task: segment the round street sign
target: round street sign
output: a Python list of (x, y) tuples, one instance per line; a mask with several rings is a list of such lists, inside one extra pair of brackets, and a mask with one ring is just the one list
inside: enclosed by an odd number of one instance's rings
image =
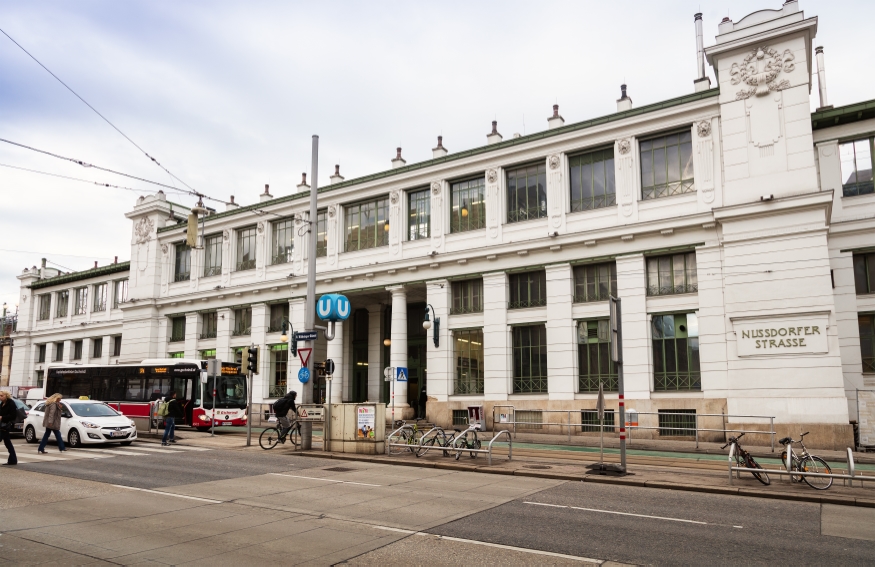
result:
[(301, 383), (307, 383), (310, 379), (310, 372), (308, 368), (304, 367), (299, 370), (298, 374), (298, 378)]

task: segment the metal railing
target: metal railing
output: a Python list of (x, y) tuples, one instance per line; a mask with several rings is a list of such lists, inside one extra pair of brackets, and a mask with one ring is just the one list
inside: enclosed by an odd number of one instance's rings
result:
[(736, 443), (731, 443), (728, 458), (729, 485), (733, 485), (733, 472), (736, 478), (740, 478), (740, 472), (761, 473), (783, 475), (794, 477), (806, 477), (804, 476), (840, 479), (846, 481), (848, 486), (853, 486), (853, 481), (858, 479), (861, 487), (864, 487), (864, 481), (875, 482), (875, 476), (864, 476), (856, 473), (855, 469), (855, 465), (851, 448), (847, 448), (847, 473), (821, 473), (805, 472), (792, 469), (792, 455), (790, 451), (787, 451), (787, 457), (782, 463), (786, 469), (770, 469), (762, 468), (756, 469), (744, 467), (734, 466), (735, 460)]
[[(438, 450), (445, 451), (453, 451), (459, 453), (464, 453), (487, 454), (488, 466), (492, 466), (492, 455), (493, 443), (503, 435), (506, 435), (508, 440), (508, 461), (512, 460), (512, 440), (510, 432), (506, 430), (497, 431), (488, 443), (486, 449), (477, 449), (466, 447), (459, 447), (455, 444), (464, 437), (468, 431), (481, 432), (479, 426), (472, 425), (454, 437), (449, 447), (439, 447)], [(422, 448), (422, 441), (427, 438), (430, 434), (438, 430), (443, 431), (442, 427), (434, 427), (425, 433), (415, 442), (401, 442), (393, 441), (393, 437), (400, 436), (402, 431), (408, 431), (410, 435), (414, 435), (414, 429), (412, 425), (405, 424), (390, 433), (386, 439), (386, 454), (391, 455), (390, 447), (396, 447), (402, 449), (407, 449), (412, 452), (417, 451)]]

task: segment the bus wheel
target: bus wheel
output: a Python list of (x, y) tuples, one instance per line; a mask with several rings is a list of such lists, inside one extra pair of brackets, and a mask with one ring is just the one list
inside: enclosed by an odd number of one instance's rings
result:
[(197, 431), (202, 432), (206, 432), (210, 430), (210, 427), (196, 427)]
[(36, 443), (37, 441), (36, 437), (35, 430), (32, 426), (28, 425), (25, 431), (24, 437), (27, 443)]
[(79, 432), (75, 429), (71, 429), (68, 435), (68, 445), (73, 448), (81, 447), (82, 444)]

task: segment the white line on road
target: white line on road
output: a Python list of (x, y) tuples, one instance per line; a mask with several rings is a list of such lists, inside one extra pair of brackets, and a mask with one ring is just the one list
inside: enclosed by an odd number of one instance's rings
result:
[(559, 505), (524, 501), (525, 504), (559, 508), (563, 508), (586, 511), (620, 515), (662, 520), (696, 524), (703, 525), (707, 525), (709, 524), (706, 522), (675, 518), (654, 516), (641, 514), (627, 513), (616, 511), (604, 510), (580, 507)]
[(161, 495), (193, 500), (216, 504), (223, 503), (223, 501), (214, 500), (196, 497), (165, 492), (121, 485), (112, 485), (112, 486), (125, 489), (139, 491)]
[[(87, 448), (77, 449), (76, 452), (78, 454), (83, 454), (87, 452), (92, 452), (107, 453), (115, 455), (136, 456), (144, 456), (149, 454), (147, 453), (139, 453), (137, 452), (119, 449), (102, 449), (89, 447)], [(78, 452), (82, 450), (82, 453)]]
[(279, 473), (269, 473), (270, 475), (297, 478), (329, 482), (350, 484), (357, 485), (377, 487), (383, 486), (381, 485), (373, 484), (339, 480), (323, 478), (294, 475), (291, 475)]

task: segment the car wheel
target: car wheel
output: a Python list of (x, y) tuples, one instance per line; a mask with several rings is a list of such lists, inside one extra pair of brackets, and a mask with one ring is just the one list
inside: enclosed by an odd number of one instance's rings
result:
[(206, 426), (208, 427), (196, 427), (197, 431), (201, 432), (205, 432), (210, 430), (210, 427)]
[(132, 443), (132, 441), (123, 441), (125, 442), (121, 442), (120, 445), (125, 446), (130, 446)]
[(37, 442), (35, 430), (33, 426), (28, 425), (25, 430), (24, 436), (27, 443), (35, 443)]
[(79, 432), (75, 429), (71, 429), (68, 435), (68, 446), (72, 448), (78, 448), (82, 446), (81, 438)]

